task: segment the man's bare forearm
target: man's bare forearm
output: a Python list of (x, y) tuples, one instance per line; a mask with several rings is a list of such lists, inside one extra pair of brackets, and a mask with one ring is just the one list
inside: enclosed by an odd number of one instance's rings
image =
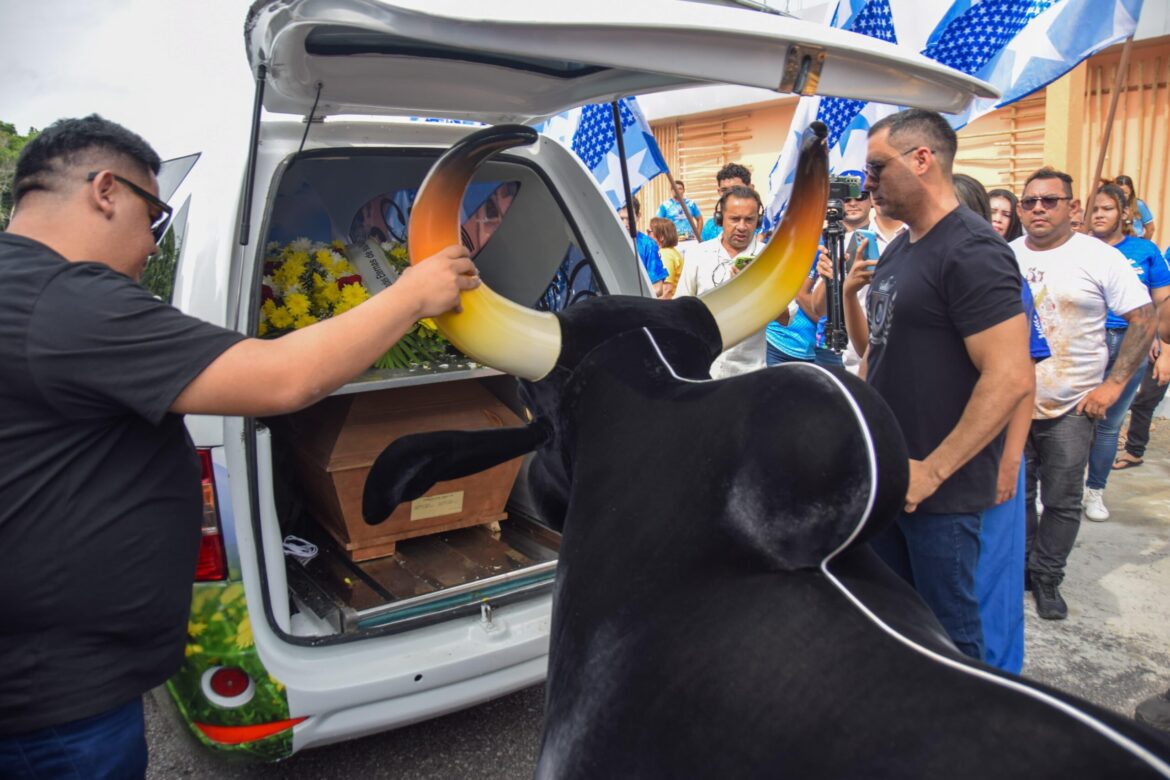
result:
[(1146, 304), (1124, 315), (1128, 326), (1109, 376), (1111, 381), (1124, 385), (1144, 363), (1155, 333), (1155, 313), (1153, 304)]
[(982, 373), (958, 423), (951, 432), (924, 461), (940, 483), (955, 473), (999, 434), (1017, 409), (1021, 401), (1034, 391), (1035, 373), (1029, 364), (1023, 372), (1016, 366), (1000, 371)]

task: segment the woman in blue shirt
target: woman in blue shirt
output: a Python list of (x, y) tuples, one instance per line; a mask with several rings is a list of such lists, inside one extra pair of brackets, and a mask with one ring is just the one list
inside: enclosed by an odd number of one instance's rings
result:
[[(1106, 184), (1099, 188), (1093, 198), (1090, 219), (1092, 235), (1113, 246), (1126, 256), (1141, 280), (1147, 287), (1155, 304), (1159, 304), (1170, 295), (1170, 270), (1156, 245), (1145, 239), (1125, 234), (1125, 226), (1129, 213), (1124, 191), (1118, 186)], [(1146, 370), (1143, 366), (1128, 382), (1118, 399), (1097, 424), (1090, 456), (1084, 503), (1085, 517), (1100, 522), (1108, 519), (1109, 513), (1103, 502), (1103, 492), (1117, 452), (1117, 443), (1121, 425)], [(1108, 359), (1105, 375), (1109, 374), (1127, 327), (1126, 320), (1109, 311), (1106, 322)]]
[(1140, 199), (1136, 197), (1134, 183), (1131, 177), (1123, 174), (1115, 177), (1114, 184), (1122, 190), (1125, 196), (1125, 204), (1128, 210), (1128, 216), (1133, 236), (1147, 239), (1152, 241), (1155, 232), (1153, 215), (1146, 203)]

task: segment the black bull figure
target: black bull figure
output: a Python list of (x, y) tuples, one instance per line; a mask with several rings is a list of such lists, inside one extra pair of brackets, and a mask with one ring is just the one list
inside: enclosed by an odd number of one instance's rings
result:
[[(702, 298), (663, 301), (617, 296), (589, 299), (555, 315), (515, 307), (482, 287), (463, 298), (464, 313), (444, 315), (439, 325), (463, 351), (521, 377), (521, 394), (536, 419), (523, 428), (476, 432), (440, 432), (399, 438), (376, 461), (365, 488), (365, 517), (380, 522), (400, 501), (416, 499), (437, 481), (458, 477), (535, 450), (529, 473), (544, 516), (563, 533), (554, 597), (545, 720), (537, 777), (807, 777), (811, 778), (930, 777), (1170, 777), (1170, 748), (1153, 730), (1060, 692), (992, 669), (959, 654), (917, 594), (882, 564), (865, 543), (901, 509), (908, 481), (907, 451), (891, 412), (867, 385), (851, 376), (794, 363), (715, 382), (707, 372), (718, 352), (760, 328), (791, 301), (815, 251), (828, 190), (823, 126), (805, 134), (791, 209), (764, 253), (732, 282)], [(410, 229), (412, 258), (423, 258), (458, 239), (458, 204), (473, 171), (492, 152), (537, 140), (528, 128), (500, 127), (470, 135), (437, 162), (418, 196)]]

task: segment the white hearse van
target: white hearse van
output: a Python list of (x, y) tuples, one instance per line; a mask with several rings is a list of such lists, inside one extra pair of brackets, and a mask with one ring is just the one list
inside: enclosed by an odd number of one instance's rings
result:
[[(178, 254), (170, 300), (191, 315), (255, 336), (291, 326), (266, 307), (280, 262), (296, 256), (351, 259), (372, 241), (391, 254), (405, 243), (410, 200), (437, 155), (476, 127), (421, 121), (416, 116), (488, 124), (536, 122), (572, 107), (637, 94), (714, 83), (762, 87), (783, 93), (818, 93), (957, 111), (974, 95), (995, 95), (988, 86), (894, 46), (775, 14), (679, 0), (573, 3), (442, 0), (259, 0), (245, 21), (246, 54), (256, 81), (256, 120), (234, 155), (202, 154), (176, 192)], [(188, 417), (187, 424), (204, 461), (204, 538), (190, 621), (186, 665), (167, 685), (179, 711), (200, 741), (212, 748), (268, 759), (442, 715), (538, 683), (545, 674), (558, 538), (527, 501), (524, 475), (504, 481), (504, 522), (447, 528), (378, 546), (349, 545), (324, 494), (333, 489), (337, 505), (360, 500), (360, 486), (339, 476), (339, 461), (362, 448), (337, 433), (305, 432), (304, 419), (361, 426), (361, 414), (398, 413), (396, 425), (444, 411), (430, 407), (467, 389), (518, 414), (511, 377), (455, 357), (370, 370), (297, 418)], [(543, 136), (536, 144), (504, 153), (483, 167), (464, 201), (465, 235), (485, 282), (516, 303), (556, 311), (585, 295), (649, 294), (645, 276), (608, 201), (573, 152)], [(465, 498), (461, 488), (408, 512), (407, 523), (457, 513)]]

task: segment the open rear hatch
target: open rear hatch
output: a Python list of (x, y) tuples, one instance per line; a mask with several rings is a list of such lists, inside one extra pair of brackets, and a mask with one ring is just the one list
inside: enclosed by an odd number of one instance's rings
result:
[(973, 97), (997, 97), (992, 86), (883, 41), (783, 16), (677, 0), (597, 1), (586, 3), (444, 0), (263, 0), (252, 7), (246, 26), (247, 51), (253, 74), (263, 64), (268, 71), (264, 107), (271, 112), (307, 115), (319, 96), (316, 115), (356, 114), (415, 115), (475, 120), (487, 123), (531, 122), (585, 103), (607, 101), (623, 96), (718, 83), (757, 87), (783, 93), (822, 94), (957, 112)]

